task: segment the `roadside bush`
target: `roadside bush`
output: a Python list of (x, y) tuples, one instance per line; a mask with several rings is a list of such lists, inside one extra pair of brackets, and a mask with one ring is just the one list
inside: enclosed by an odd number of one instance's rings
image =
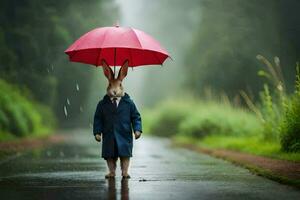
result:
[(159, 136), (171, 136), (177, 134), (179, 130), (179, 126), (182, 121), (187, 117), (188, 117), (190, 113), (193, 109), (192, 110), (194, 103), (191, 99), (191, 101), (184, 101), (180, 100), (176, 101), (172, 100), (174, 101), (168, 101), (164, 103), (157, 106), (154, 109), (156, 113), (155, 115), (155, 119), (152, 120), (150, 129), (149, 130), (151, 134)]
[(156, 111), (148, 109), (143, 109), (145, 110), (142, 110), (141, 114), (142, 118), (143, 134), (150, 134), (151, 132), (152, 127), (154, 122), (156, 118)]
[[(53, 119), (53, 115), (52, 117), (51, 114), (46, 114), (52, 111), (46, 111), (47, 109), (42, 110), (36, 107), (43, 107), (35, 102), (29, 98), (24, 96), (18, 88), (9, 84), (2, 80), (0, 80), (0, 133), (9, 133), (15, 136), (19, 137), (28, 135), (36, 133), (42, 129), (46, 127), (47, 123)], [(44, 116), (49, 118), (43, 118)], [(47, 122), (45, 124), (42, 122)]]
[(274, 94), (272, 95), (268, 85), (266, 83), (264, 86), (264, 90), (260, 93), (261, 101), (261, 105), (259, 105), (260, 112), (262, 113), (263, 119), (262, 123), (264, 128), (262, 131), (263, 138), (267, 141), (271, 140), (274, 141), (279, 141), (279, 126), (278, 126), (282, 120), (282, 116), (284, 111), (284, 107), (283, 106), (284, 102), (281, 102)]
[[(26, 133), (30, 132), (32, 128), (30, 128), (31, 124), (28, 123), (29, 119), (28, 120), (29, 114), (26, 114), (26, 109), (30, 109), (31, 108), (26, 108), (26, 106), (31, 106), (27, 104), (24, 98), (20, 95), (18, 90), (15, 88), (9, 85), (3, 81), (0, 81), (0, 105), (2, 112), (3, 117), (1, 121), (1, 125), (2, 131), (6, 131), (18, 136), (26, 135)], [(35, 111), (33, 108), (33, 112)]]
[(272, 151), (280, 146), (283, 151), (290, 152), (300, 152), (300, 79), (299, 64), (297, 68), (295, 90), (294, 94), (290, 96), (286, 94), (286, 88), (280, 66), (280, 61), (278, 57), (274, 57), (274, 65), (268, 60), (259, 54), (256, 58), (264, 63), (265, 70), (260, 70), (258, 74), (266, 78), (269, 82), (264, 84), (263, 90), (260, 94), (261, 100), (257, 106), (244, 91), (240, 93), (253, 113), (243, 109), (232, 106), (229, 101), (203, 100), (185, 99), (168, 101), (150, 111), (153, 118), (147, 117), (152, 120), (147, 122), (151, 133), (155, 135), (166, 136), (178, 135), (178, 138), (204, 138), (204, 140), (213, 136), (228, 137), (230, 141), (234, 142), (238, 141), (238, 137), (242, 138), (244, 142), (249, 138), (255, 138), (255, 142), (259, 143), (271, 144), (275, 147)]
[(264, 90), (260, 93), (261, 99), (261, 103), (257, 108), (246, 94), (242, 92), (241, 94), (244, 98), (250, 109), (256, 113), (263, 126), (262, 136), (265, 141), (279, 143), (281, 144), (281, 150), (288, 152), (300, 152), (300, 78), (299, 65), (297, 62), (296, 73), (295, 91), (293, 95), (287, 95), (285, 83), (280, 65), (280, 61), (278, 57), (274, 57), (274, 64), (261, 55), (257, 55), (257, 59), (261, 61), (264, 64), (265, 70), (261, 70), (257, 73), (269, 82), (264, 84)]
[(295, 88), (295, 92), (290, 101), (286, 106), (286, 110), (281, 124), (280, 125), (281, 142), (282, 150), (289, 152), (300, 152), (300, 77), (299, 66), (297, 66), (297, 71)]
[(41, 117), (41, 123), (44, 128), (51, 128), (49, 129), (56, 127), (57, 123), (57, 121), (55, 115), (49, 107), (45, 105), (40, 104), (36, 104), (35, 106), (36, 110), (40, 113)]
[(259, 120), (255, 116), (255, 115), (246, 111), (221, 102), (196, 101), (189, 99), (185, 100), (169, 101), (157, 107), (151, 112), (154, 117), (151, 123), (147, 122), (147, 124), (150, 128), (150, 132), (155, 135), (166, 136), (172, 136), (178, 134), (190, 137), (201, 138), (213, 134), (237, 136), (248, 136), (262, 132), (262, 127)]
[(200, 102), (198, 107), (194, 113), (187, 118), (180, 124), (179, 131), (180, 134), (183, 135), (200, 138), (213, 134), (225, 135), (238, 136), (249, 136), (261, 131), (261, 127), (260, 122), (256, 119), (254, 115), (249, 113), (246, 111), (238, 109), (226, 104), (214, 102), (215, 103)]
[(263, 91), (260, 92), (260, 97), (261, 103), (258, 108), (259, 112), (261, 113), (262, 119), (262, 123), (264, 127), (263, 132), (262, 130), (263, 138), (267, 141), (273, 140), (271, 141), (279, 142), (280, 137), (279, 130), (279, 125), (282, 120), (282, 117), (285, 109), (284, 106), (287, 100), (286, 89), (285, 83), (281, 68), (280, 61), (279, 57), (274, 57), (273, 63), (260, 54), (256, 58), (264, 64), (264, 68), (258, 72), (258, 75), (262, 77), (267, 81), (263, 86)]

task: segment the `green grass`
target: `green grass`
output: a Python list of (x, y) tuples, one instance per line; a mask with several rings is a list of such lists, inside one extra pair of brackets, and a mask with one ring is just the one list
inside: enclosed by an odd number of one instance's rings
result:
[(288, 153), (281, 151), (280, 143), (276, 142), (268, 142), (264, 140), (254, 136), (250, 137), (235, 137), (231, 136), (213, 135), (207, 136), (200, 140), (195, 139), (190, 137), (182, 136), (179, 135), (174, 137), (174, 142), (182, 144), (192, 144), (197, 146), (202, 147), (213, 149), (225, 149), (237, 151), (262, 156), (278, 159), (292, 161), (300, 161), (300, 153)]

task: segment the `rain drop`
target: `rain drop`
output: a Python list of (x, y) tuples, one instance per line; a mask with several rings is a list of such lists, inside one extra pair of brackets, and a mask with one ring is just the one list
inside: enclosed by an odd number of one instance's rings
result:
[(60, 156), (63, 157), (64, 157), (64, 154), (61, 150), (60, 152)]
[(52, 64), (51, 67), (52, 71), (54, 71), (54, 68)]
[(79, 85), (80, 84), (76, 83), (76, 90), (79, 91)]
[(66, 101), (68, 105), (70, 105), (70, 101), (67, 97)]
[(64, 112), (66, 119), (68, 115), (66, 106), (64, 106)]
[(83, 112), (83, 109), (81, 105), (80, 108), (80, 112)]
[(279, 57), (275, 56), (277, 57), (274, 57), (274, 61), (277, 66), (280, 66), (280, 61)]

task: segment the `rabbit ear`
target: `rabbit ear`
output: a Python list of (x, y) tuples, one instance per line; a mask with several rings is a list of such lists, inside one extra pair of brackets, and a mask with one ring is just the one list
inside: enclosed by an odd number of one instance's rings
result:
[(129, 62), (127, 59), (123, 64), (120, 70), (119, 71), (118, 75), (118, 79), (122, 81), (127, 75), (128, 68), (128, 64)]
[(114, 78), (114, 74), (112, 70), (107, 64), (105, 60), (102, 60), (102, 66), (104, 74), (107, 78), (108, 80), (112, 80)]

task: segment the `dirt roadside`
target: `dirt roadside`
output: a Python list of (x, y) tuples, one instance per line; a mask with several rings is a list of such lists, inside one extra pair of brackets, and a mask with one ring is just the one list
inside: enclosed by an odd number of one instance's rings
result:
[(219, 158), (224, 159), (246, 168), (252, 172), (256, 174), (273, 180), (281, 183), (291, 185), (300, 188), (300, 163), (298, 162), (287, 161), (274, 159), (261, 156), (253, 155), (245, 153), (228, 150), (222, 149), (210, 149), (188, 144), (175, 144), (182, 147), (198, 152), (203, 153)]

